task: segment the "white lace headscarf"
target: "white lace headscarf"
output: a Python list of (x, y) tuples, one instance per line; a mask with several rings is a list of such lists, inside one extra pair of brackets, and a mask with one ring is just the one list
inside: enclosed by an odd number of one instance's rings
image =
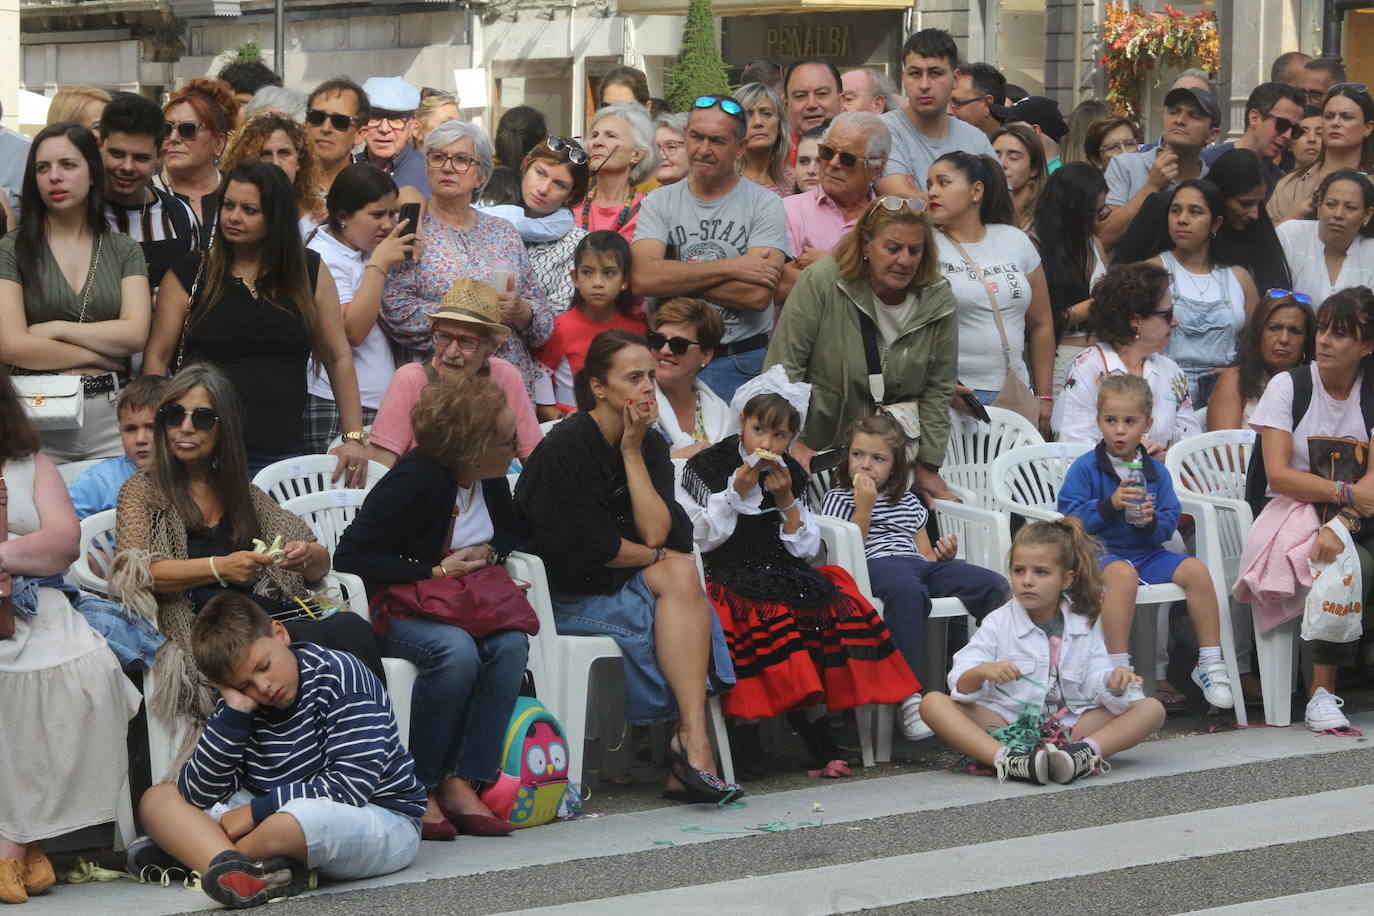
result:
[(789, 444), (790, 448), (805, 427), (808, 413), (811, 385), (803, 382), (790, 382), (782, 365), (777, 364), (739, 387), (730, 402), (729, 434), (738, 434), (740, 430), (739, 418), (748, 402), (759, 394), (779, 394), (798, 411), (800, 418), (797, 432)]

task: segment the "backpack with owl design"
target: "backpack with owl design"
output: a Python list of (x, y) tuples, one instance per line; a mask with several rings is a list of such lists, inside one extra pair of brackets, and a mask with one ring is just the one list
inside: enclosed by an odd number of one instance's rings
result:
[(581, 796), (570, 787), (568, 776), (568, 742), (562, 726), (538, 699), (521, 695), (516, 702), (503, 744), (500, 777), (481, 795), (494, 814), (507, 820), (517, 828), (530, 827), (547, 823), (557, 817), (566, 795), (569, 815), (581, 810)]

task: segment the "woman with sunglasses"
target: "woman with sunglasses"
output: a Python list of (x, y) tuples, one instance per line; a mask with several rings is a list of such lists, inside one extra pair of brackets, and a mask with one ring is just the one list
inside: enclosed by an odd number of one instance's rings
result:
[[(1040, 257), (1028, 236), (1015, 225), (1015, 212), (1001, 165), (995, 158), (956, 151), (936, 158), (927, 177), (929, 207), (937, 230), (935, 237), (940, 272), (949, 282), (959, 309), (959, 394), (972, 393), (982, 404), (992, 404), (999, 395), (1010, 371), (1040, 397), (1039, 427), (1047, 439), (1054, 397), (1051, 393), (1055, 356), (1055, 339), (1047, 287)], [(1006, 344), (995, 319), (1000, 317)]]
[(345, 430), (335, 473), (348, 486), (362, 486), (366, 478), (366, 444), (357, 377), (332, 275), (315, 252), (307, 250), (300, 240), (293, 193), (282, 169), (257, 160), (240, 163), (226, 178), (218, 238), (207, 254), (193, 253), (178, 260), (161, 283), (153, 331), (144, 354), (145, 372), (160, 375), (178, 371), (188, 362), (209, 361), (230, 377), (245, 407), (244, 445), (250, 472), (304, 452), (309, 361), (312, 354), (324, 369)]
[(0, 825), (0, 902), (18, 904), (56, 884), (54, 869), (42, 850), (41, 841), (115, 819), (117, 802), (128, 768), (126, 723), (137, 713), (141, 700), (107, 643), (80, 615), (64, 592), (54, 587), (79, 555), (80, 527), (64, 483), (51, 459), (40, 451), (40, 440), (4, 368), (0, 368), (0, 476), (6, 491), (6, 525), (0, 531), (0, 598), (13, 604), (13, 612), (0, 616), (0, 719)]
[(167, 124), (167, 135), (162, 148), (163, 173), (153, 182), (190, 205), (196, 219), (201, 247), (208, 247), (214, 232), (222, 174), (217, 166), (237, 120), (238, 104), (229, 85), (218, 80), (196, 78), (191, 80), (171, 95), (163, 109)]
[(865, 337), (876, 347), (883, 378), (882, 403), (915, 402), (921, 418), (921, 435), (915, 458), (915, 484), (927, 500), (953, 497), (939, 475), (950, 430), (949, 405), (954, 393), (959, 352), (958, 309), (948, 283), (940, 277), (934, 245), (935, 231), (924, 200), (885, 196), (870, 204), (835, 249), (802, 272), (784, 308), (765, 359), (765, 367), (781, 363), (791, 380), (812, 384), (807, 423), (789, 453), (807, 467), (816, 452), (842, 447), (850, 423), (875, 412)]
[[(330, 556), (301, 518), (281, 508), (267, 493), (250, 484), (242, 437), (243, 419), (232, 381), (212, 365), (201, 363), (183, 368), (168, 384), (155, 416), (154, 461), (150, 467), (137, 471), (121, 489), (116, 510), (116, 554), (109, 576), (111, 596), (156, 625), (166, 639), (153, 662), (157, 688), (149, 699), (150, 711), (170, 721), (188, 714), (200, 729), (219, 695), (196, 671), (188, 641), (192, 619), (206, 603), (227, 588), (243, 593), (284, 623), (293, 638), (352, 653), (384, 680), (380, 656), (367, 619), (344, 611), (317, 621), (306, 615), (297, 599), (306, 599), (330, 568)], [(255, 548), (255, 539), (272, 544), (280, 537), (280, 555)]]
[(556, 315), (568, 310), (573, 294), (574, 250), (588, 231), (575, 225), (573, 211), (585, 198), (589, 181), (588, 156), (576, 140), (550, 135), (529, 151), (519, 166), (519, 205), (480, 207), (481, 211), (509, 221), (520, 235), (536, 277)]
[(773, 89), (762, 83), (751, 83), (741, 87), (735, 94), (747, 116), (747, 130), (743, 152), (736, 165), (743, 177), (772, 191), (782, 197), (790, 196), (796, 184), (795, 171), (787, 164), (791, 145), (786, 111), (781, 100)]
[(1315, 321), (1310, 297), (1279, 288), (1270, 288), (1240, 332), (1236, 366), (1222, 370), (1208, 404), (1207, 430), (1244, 429), (1270, 379), (1280, 373), (1311, 361), (1315, 351)]
[[(515, 453), (517, 423), (502, 390), (486, 378), (460, 375), (426, 387), (412, 413), (415, 444), (375, 486), (339, 541), (336, 557), (337, 568), (361, 575), (372, 597), (386, 586), (463, 577), (501, 561), (516, 547), (520, 532), (506, 471)], [(530, 638), (523, 632), (509, 629), (474, 637), (459, 626), (433, 620), (383, 616), (377, 638), (385, 655), (410, 660), (420, 669), (413, 691), (409, 747), (418, 777), (429, 791), (428, 809), (421, 820), (424, 840), (450, 839), (457, 833), (484, 836), (511, 834), (513, 826), (493, 814), (476, 791), (495, 782), (503, 756), (503, 742), (526, 666)]]
[(655, 174), (658, 164), (653, 125), (644, 106), (635, 103), (619, 102), (598, 110), (593, 116), (588, 137), (589, 168), (594, 181), (592, 190), (575, 214), (578, 226), (589, 231), (604, 229), (618, 232), (628, 241), (633, 242), (638, 215), (644, 194), (636, 188)]
[(21, 217), (17, 230), (0, 239), (0, 360), (24, 375), (79, 376), (80, 426), (44, 430), (43, 445), (48, 457), (64, 462), (122, 455), (116, 405), (119, 389), (128, 378), (128, 358), (141, 349), (148, 336), (151, 308), (144, 254), (128, 235), (108, 230), (104, 213), (104, 167), (96, 139), (88, 129), (69, 121), (44, 128), (30, 146), (23, 180)]
[(1326, 177), (1338, 171), (1374, 172), (1374, 100), (1363, 83), (1340, 83), (1329, 88), (1322, 104), (1322, 149), (1315, 162), (1305, 170), (1295, 171), (1279, 181), (1266, 206), (1276, 224), (1295, 219), (1300, 220), (1313, 218), (1316, 207), (1314, 194)]
[(1342, 170), (1327, 175), (1314, 195), (1317, 216), (1315, 220), (1290, 220), (1278, 226), (1277, 233), (1292, 273), (1292, 289), (1309, 296), (1313, 302), (1322, 302), (1336, 291), (1350, 287), (1374, 285), (1374, 184), (1361, 172)]
[(1233, 265), (1228, 249), (1217, 237), (1225, 218), (1225, 202), (1218, 187), (1207, 179), (1191, 179), (1180, 184), (1169, 196), (1166, 235), (1158, 243), (1154, 255), (1145, 262), (1164, 268), (1170, 277), (1172, 308), (1178, 324), (1165, 350), (1169, 357), (1182, 368), (1188, 380), (1190, 398), (1197, 409), (1206, 406), (1220, 369), (1235, 363), (1237, 336), (1259, 297), (1248, 270)]
[(252, 117), (236, 131), (221, 160), (223, 172), (231, 172), (240, 162), (260, 159), (278, 166), (286, 175), (293, 188), (301, 236), (306, 239), (326, 220), (323, 175), (316, 158), (313, 145), (309, 143), (304, 128), (297, 122), (278, 114), (268, 113)]
[(1153, 457), (1163, 460), (1165, 450), (1173, 443), (1201, 432), (1188, 392), (1187, 380), (1181, 368), (1163, 353), (1175, 325), (1169, 273), (1153, 264), (1135, 264), (1114, 268), (1094, 284), (1087, 328), (1097, 341), (1085, 349), (1071, 365), (1061, 395), (1055, 400), (1052, 426), (1061, 441), (1095, 444), (1102, 438), (1097, 421), (1097, 398), (1100, 381), (1109, 375), (1132, 374), (1148, 381), (1153, 396), (1152, 425), (1141, 443)]
[(548, 341), (553, 329), (554, 311), (535, 274), (519, 232), (507, 221), (474, 208), (474, 201), (493, 171), (492, 145), (481, 127), (462, 121), (448, 121), (432, 130), (426, 139), (425, 156), (432, 195), (421, 221), (422, 256), (397, 265), (388, 272), (381, 313), (383, 327), (402, 352), (405, 362), (427, 362), (436, 353), (430, 314), (460, 278), (479, 279), (498, 289), (501, 322), (511, 330), (495, 354), (518, 369), (532, 398), (543, 374), (530, 354)]
[(1069, 366), (1092, 341), (1087, 329), (1087, 316), (1092, 303), (1090, 291), (1093, 284), (1107, 272), (1108, 260), (1095, 230), (1105, 217), (1106, 183), (1101, 171), (1087, 162), (1067, 163), (1051, 175), (1037, 201), (1033, 238), (1040, 252), (1054, 323), (1056, 346), (1052, 393), (1056, 397), (1060, 395)]
[(654, 426), (669, 442), (672, 459), (687, 459), (732, 433), (730, 407), (699, 378), (700, 372), (712, 359), (724, 333), (724, 324), (719, 312), (702, 299), (679, 297), (658, 304), (652, 315), (652, 330), (646, 338), (658, 366), (655, 381), (658, 405), (658, 419)]

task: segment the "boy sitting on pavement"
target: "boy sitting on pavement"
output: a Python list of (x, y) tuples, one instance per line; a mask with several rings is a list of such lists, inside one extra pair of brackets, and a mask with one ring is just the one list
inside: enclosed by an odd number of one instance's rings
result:
[(418, 850), (427, 793), (415, 776), (413, 760), (400, 740), (388, 697), (378, 678), (353, 656), (307, 643), (291, 643), (284, 627), (246, 597), (232, 592), (213, 598), (197, 616), (190, 635), (197, 667), (222, 695), (175, 784), (156, 785), (143, 796), (139, 811), (155, 848), (202, 874), (202, 887), (210, 897), (230, 908), (248, 907), (303, 891), (311, 868), (329, 879), (359, 879), (393, 872), (411, 864)]

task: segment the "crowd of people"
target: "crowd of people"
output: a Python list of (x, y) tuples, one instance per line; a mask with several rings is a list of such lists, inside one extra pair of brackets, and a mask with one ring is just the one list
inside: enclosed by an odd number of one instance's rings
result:
[[(1232, 685), (1220, 637), (1227, 599), (1174, 535), (1188, 526), (1163, 457), (1203, 429), (1257, 430), (1255, 529), (1241, 575), (1264, 629), (1293, 616), (1294, 602), (1273, 600), (1284, 549), (1303, 543), (1316, 563), (1357, 555), (1366, 599), (1374, 577), (1363, 521), (1374, 513), (1363, 445), (1374, 436), (1374, 99), (1333, 61), (1286, 53), (1248, 97), (1240, 137), (1222, 144), (1223, 110), (1209, 74), (1188, 70), (1165, 93), (1159, 138), (1090, 98), (1068, 113), (961, 55), (948, 32), (925, 28), (904, 40), (899, 89), (876, 69), (841, 72), (825, 58), (750, 63), (733, 94), (704, 94), (672, 113), (631, 66), (605, 74), (583, 139), (549, 133), (543, 113), (524, 105), (505, 112), (490, 135), (454, 97), (389, 76), (330, 79), (301, 95), (261, 63), (236, 63), (179, 87), (165, 102), (82, 87), (58, 93), (0, 216), (0, 530), (0, 721), (0, 901), (21, 902), (56, 882), (41, 841), (113, 818), (140, 669), (150, 712), (189, 724), (177, 764), (137, 801), (146, 836), (129, 846), (129, 870), (195, 871), (213, 899), (237, 908), (300, 892), (312, 871), (340, 880), (404, 869), (423, 841), (512, 832), (488, 801), (531, 649), (528, 629), (406, 614), (396, 595), (513, 589), (500, 564), (516, 548), (543, 558), (558, 634), (611, 636), (622, 650), (626, 723), (668, 728), (666, 799), (721, 804), (743, 794), (718, 768), (705, 701), (720, 694), (741, 776), (761, 772), (760, 720), (785, 714), (815, 766), (847, 767), (828, 715), (872, 703), (897, 704), (907, 738), (936, 736), (1004, 779), (1070, 783), (1151, 734), (1184, 698), (1158, 657), (1154, 697), (1134, 672), (1128, 639), (1140, 584), (1179, 584), (1198, 645), (1190, 680), (1215, 709), (1258, 698), (1245, 640)], [(936, 500), (956, 498), (940, 474), (953, 424), (989, 405), (1016, 412), (1045, 439), (1091, 446), (1062, 482), (1059, 521), (1020, 526), (1004, 569), (971, 566), (932, 524)], [(306, 523), (251, 482), (265, 468), (300, 455), (332, 454), (334, 483), (368, 491), (332, 556)], [(982, 625), (953, 658), (946, 687), (919, 684), (932, 599), (956, 596)], [(1312, 640), (1307, 726), (1343, 730), (1336, 672), (1354, 663), (1357, 643)], [(116, 511), (106, 595), (66, 585), (86, 516)], [(846, 568), (811, 564), (821, 548), (820, 515), (856, 524), (879, 612)], [(304, 613), (316, 584), (334, 567), (363, 578), (374, 615)], [(405, 744), (391, 709), (382, 657), (408, 659), (417, 669)], [(1063, 737), (1028, 749), (1007, 736), (1027, 721)], [(828, 490), (813, 504), (811, 473), (834, 468)], [(91, 463), (65, 486), (59, 463)], [(1311, 586), (1288, 567), (1289, 598)]]

